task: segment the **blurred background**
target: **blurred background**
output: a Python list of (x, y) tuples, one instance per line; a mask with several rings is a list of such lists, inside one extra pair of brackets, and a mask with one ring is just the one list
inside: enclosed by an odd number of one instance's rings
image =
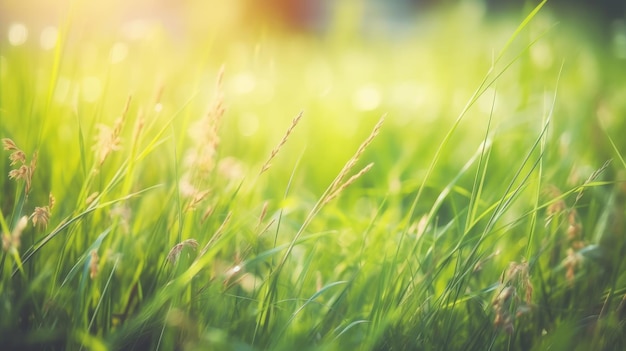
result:
[[(539, 1), (505, 0), (259, 0), (148, 0), (3, 0), (0, 4), (0, 75), (24, 86), (23, 92), (2, 93), (3, 125), (19, 124), (12, 110), (23, 110), (39, 91), (46, 88), (54, 62), (55, 49), (62, 48), (52, 101), (67, 121), (57, 120), (59, 139), (76, 132), (70, 128), (76, 121), (70, 111), (79, 99), (82, 116), (95, 116), (95, 123), (105, 123), (117, 116), (130, 93), (142, 106), (160, 96), (159, 113), (168, 117), (195, 96), (189, 108), (189, 118), (202, 113), (214, 88), (219, 66), (226, 65), (223, 85), (227, 115), (223, 127), (224, 153), (255, 163), (264, 158), (270, 150), (257, 147), (279, 139), (295, 114), (305, 110), (304, 127), (293, 148), (317, 157), (322, 150), (326, 167), (311, 169), (310, 180), (322, 189), (329, 174), (340, 168), (352, 152), (354, 143), (364, 138), (381, 115), (388, 114), (385, 146), (393, 157), (382, 157), (372, 177), (388, 177), (391, 188), (411, 170), (425, 168), (444, 132), (462, 110), (513, 33)], [(519, 135), (536, 134), (542, 117), (548, 113), (558, 86), (555, 114), (559, 118), (557, 136), (567, 151), (575, 163), (582, 159), (593, 165), (611, 156), (610, 146), (602, 145), (590, 152), (571, 140), (597, 140), (602, 128), (624, 130), (626, 53), (626, 0), (549, 0), (506, 53), (500, 65), (515, 61), (469, 112), (448, 157), (451, 164), (464, 164), (484, 138), (485, 120), (491, 113), (498, 121), (498, 133), (513, 143)]]
[[(219, 29), (219, 36), (230, 38), (245, 34), (253, 36), (263, 30), (279, 30), (323, 37), (338, 27), (353, 27), (363, 38), (381, 36), (392, 39), (404, 35), (415, 27), (416, 23), (435, 12), (448, 11), (452, 8), (464, 7), (469, 11), (479, 11), (491, 18), (526, 12), (537, 5), (540, 1), (514, 0), (345, 0), (340, 1), (322, 0), (267, 0), (263, 1), (247, 0), (218, 1), (204, 0), (145, 0), (125, 1), (121, 0), (99, 1), (64, 0), (4, 0), (0, 5), (0, 21), (5, 32), (11, 24), (18, 22), (26, 25), (35, 34), (47, 26), (55, 26), (72, 17), (72, 27), (77, 31), (101, 31), (111, 34), (118, 34), (149, 23), (159, 26), (176, 40), (181, 41), (216, 35), (212, 31)], [(547, 8), (559, 21), (574, 22), (596, 35), (599, 40), (611, 41), (616, 36), (623, 35), (626, 12), (626, 2), (621, 0), (549, 0)]]

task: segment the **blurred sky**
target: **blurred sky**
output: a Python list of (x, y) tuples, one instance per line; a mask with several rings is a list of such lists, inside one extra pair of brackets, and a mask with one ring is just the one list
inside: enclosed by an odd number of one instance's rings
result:
[[(0, 2), (0, 22), (5, 32), (12, 23), (20, 22), (37, 33), (48, 26), (57, 26), (71, 18), (73, 30), (114, 34), (142, 24), (157, 24), (176, 40), (194, 39), (211, 31), (226, 31), (220, 35), (236, 35), (246, 31), (252, 32), (269, 28), (322, 35), (333, 29), (338, 21), (350, 22), (359, 29), (362, 34), (383, 33), (387, 36), (401, 36), (404, 30), (414, 22), (417, 16), (465, 3), (471, 2), (484, 8), (487, 13), (497, 16), (509, 11), (527, 12), (540, 1), (508, 0), (345, 0), (340, 1), (326, 0), (232, 0), (226, 1), (194, 0), (4, 0)], [(550, 0), (547, 7), (558, 15), (585, 17), (594, 20), (600, 33), (610, 33), (614, 26), (623, 26), (626, 9), (626, 0)]]

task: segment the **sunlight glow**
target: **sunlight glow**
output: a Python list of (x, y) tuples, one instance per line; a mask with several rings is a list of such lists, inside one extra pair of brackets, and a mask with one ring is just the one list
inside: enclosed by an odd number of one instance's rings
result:
[(125, 43), (121, 42), (116, 42), (113, 46), (110, 51), (110, 62), (113, 64), (119, 63), (123, 61), (127, 57), (128, 53), (128, 47)]
[(58, 36), (58, 29), (53, 26), (48, 26), (43, 29), (40, 35), (40, 45), (43, 50), (49, 50), (53, 49), (56, 45)]
[(14, 46), (18, 46), (24, 44), (28, 37), (28, 28), (24, 24), (20, 23), (14, 23), (9, 27), (8, 36), (9, 43)]
[(382, 100), (380, 90), (375, 86), (371, 84), (363, 86), (356, 90), (353, 96), (353, 104), (356, 109), (363, 111), (370, 111), (378, 108)]
[(100, 79), (92, 76), (88, 76), (82, 80), (81, 89), (81, 94), (83, 98), (86, 102), (95, 102), (100, 96), (102, 92), (102, 85)]

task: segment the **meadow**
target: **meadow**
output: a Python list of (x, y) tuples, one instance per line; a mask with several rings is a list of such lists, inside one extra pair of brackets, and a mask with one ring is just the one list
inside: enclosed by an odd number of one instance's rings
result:
[(427, 15), (394, 36), (365, 35), (347, 8), (322, 36), (268, 29), (238, 32), (229, 26), (208, 36), (179, 37), (161, 27), (139, 22), (116, 31), (76, 30), (78, 14), (38, 33), (16, 23), (0, 39), (0, 132), (3, 148), (0, 168), (0, 231), (3, 245), (0, 260), (0, 341), (9, 350), (615, 350), (626, 348), (626, 274), (622, 274), (625, 252), (626, 132), (626, 28), (609, 38), (559, 18), (545, 1), (521, 14), (490, 17), (482, 7), (468, 4)]

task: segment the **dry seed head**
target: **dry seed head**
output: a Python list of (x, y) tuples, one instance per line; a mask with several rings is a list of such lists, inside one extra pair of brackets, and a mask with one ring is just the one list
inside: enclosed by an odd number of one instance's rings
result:
[(221, 81), (223, 73), (223, 68), (218, 74), (216, 85), (216, 93), (205, 116), (193, 124), (189, 131), (190, 136), (195, 145), (187, 151), (184, 159), (186, 166), (190, 169), (194, 170), (194, 174), (204, 178), (215, 168), (216, 162), (215, 160), (220, 142), (219, 133), (218, 133), (221, 120), (225, 112), (223, 104), (223, 98), (221, 90)]
[(426, 230), (428, 223), (428, 215), (423, 215), (417, 223), (416, 232), (416, 237), (418, 238), (422, 236)]
[(580, 225), (581, 224), (575, 223), (573, 224), (569, 224), (568, 228), (567, 229), (567, 234), (569, 241), (573, 241), (577, 240), (580, 236), (581, 231), (582, 229)]
[(209, 216), (213, 213), (214, 209), (214, 207), (210, 206), (208, 206), (204, 212), (201, 219), (201, 223), (204, 223)]
[(351, 177), (344, 183), (340, 186), (324, 200), (324, 203), (327, 203), (331, 201), (335, 198), (345, 189), (373, 167), (374, 163), (370, 163), (360, 171), (356, 174)]
[(545, 221), (545, 225), (548, 226), (554, 217), (558, 216), (565, 210), (566, 206), (565, 202), (560, 197), (562, 194), (560, 190), (554, 185), (549, 185), (546, 189), (542, 190), (546, 197), (553, 201), (547, 206), (546, 212), (547, 216)]
[(95, 249), (90, 252), (90, 265), (89, 263), (90, 271), (90, 278), (93, 279), (97, 276), (99, 269), (98, 271), (99, 257), (97, 251)]
[(37, 160), (37, 153), (35, 152), (31, 160), (30, 165), (22, 164), (19, 168), (11, 170), (8, 175), (10, 179), (19, 180), (24, 180), (26, 185), (25, 186), (25, 191), (27, 196), (30, 192), (32, 181), (32, 176), (36, 168)]
[(138, 113), (138, 117), (135, 123), (133, 131), (133, 140), (136, 142), (138, 140), (141, 133), (143, 129), (145, 122), (144, 118), (143, 109), (140, 109)]
[(14, 141), (8, 138), (3, 138), (2, 141), (4, 150), (11, 151), (21, 151), (17, 146)]
[(198, 191), (194, 194), (192, 198), (185, 208), (184, 212), (187, 212), (196, 210), (198, 205), (210, 194), (210, 190), (206, 190), (204, 191)]
[(219, 174), (225, 179), (230, 180), (237, 180), (243, 178), (244, 174), (244, 167), (241, 161), (240, 161), (234, 157), (225, 157), (219, 161), (217, 165)]
[(24, 152), (20, 150), (18, 150), (10, 154), (9, 158), (11, 162), (9, 166), (13, 166), (17, 164), (18, 163), (25, 164), (26, 162), (26, 157)]
[(99, 191), (98, 193), (97, 191), (90, 194), (85, 201), (87, 205), (91, 204), (99, 195)]
[(23, 164), (20, 168), (12, 170), (9, 173), (9, 177), (10, 179), (19, 180), (26, 180), (28, 177), (28, 166), (24, 165)]
[(199, 257), (203, 256), (208, 250), (211, 245), (220, 237), (227, 224), (228, 224), (231, 218), (233, 212), (229, 212), (226, 216), (226, 217), (220, 226), (216, 231), (207, 244), (204, 246), (199, 255)]
[(293, 131), (303, 115), (303, 111), (301, 111), (292, 121), (291, 125), (287, 130), (285, 134), (278, 145), (272, 150), (269, 157), (260, 170), (259, 175), (268, 170), (271, 166), (271, 162), (275, 157), (286, 142), (288, 138)]
[(31, 214), (31, 218), (33, 225), (34, 226), (39, 225), (43, 228), (47, 227), (49, 221), (50, 213), (50, 207), (48, 206), (44, 206), (42, 207), (35, 207), (35, 209), (32, 215)]
[(269, 230), (270, 227), (275, 223), (276, 219), (274, 218), (267, 223), (267, 224), (258, 234), (258, 236), (260, 236)]
[(513, 317), (511, 314), (512, 305), (516, 297), (516, 293), (515, 289), (511, 286), (507, 286), (499, 292), (495, 299), (493, 303), (494, 313), (495, 311), (494, 326), (497, 328), (501, 328), (509, 334), (513, 332)]
[(611, 162), (610, 158), (598, 169), (593, 172), (583, 184), (575, 200), (575, 204), (579, 202), (583, 195), (584, 186), (588, 185), (596, 179), (607, 169)]
[(114, 206), (113, 207), (110, 212), (109, 215), (112, 221), (116, 221), (120, 226), (122, 233), (126, 234), (130, 232), (130, 224), (132, 216), (132, 210), (128, 204), (121, 203)]
[(11, 234), (5, 232), (2, 236), (3, 249), (5, 252), (12, 251), (19, 249), (21, 242), (21, 236), (23, 231), (26, 227), (28, 223), (28, 218), (25, 216), (21, 217), (16, 226), (13, 230)]
[(316, 291), (319, 292), (323, 287), (323, 281), (322, 274), (318, 269), (316, 272)]
[(175, 263), (178, 259), (184, 247), (189, 247), (193, 249), (194, 250), (196, 250), (199, 244), (198, 243), (195, 239), (187, 239), (175, 245), (169, 252), (166, 259), (172, 263)]
[(121, 140), (120, 136), (116, 133), (116, 129), (120, 128), (112, 128), (108, 126), (100, 124), (98, 127), (99, 133), (96, 139), (96, 143), (93, 150), (96, 150), (99, 165), (102, 165), (110, 153), (121, 149)]
[(110, 127), (102, 124), (98, 125), (99, 134), (96, 138), (96, 143), (94, 146), (94, 150), (96, 151), (99, 164), (101, 166), (104, 162), (110, 153), (121, 149), (121, 139), (120, 135), (123, 127), (126, 116), (130, 106), (131, 96), (129, 96), (127, 100), (122, 113), (120, 117), (115, 120), (113, 127)]
[(30, 166), (29, 169), (30, 167), (31, 178), (33, 173), (34, 173), (37, 166), (38, 156), (38, 152), (34, 152), (32, 157), (31, 159)]
[(506, 272), (503, 277), (502, 283), (514, 286), (525, 291), (525, 299), (527, 304), (531, 304), (532, 299), (533, 287), (532, 283), (529, 276), (529, 267), (527, 262), (523, 262), (519, 263), (515, 262), (511, 262)]
[(28, 193), (29, 195), (30, 191), (32, 183), (32, 177), (37, 166), (38, 154), (37, 152), (34, 152), (29, 167), (27, 167), (27, 176), (25, 181), (26, 185), (25, 191), (27, 195)]
[(268, 200), (267, 202), (266, 200), (263, 205), (261, 213), (257, 224), (255, 230), (258, 229), (265, 217), (266, 216), (269, 204)]
[(11, 248), (13, 245), (13, 243), (11, 235), (8, 233), (3, 233), (2, 238), (2, 243), (3, 251), (8, 252)]
[(567, 257), (564, 259), (563, 264), (566, 269), (566, 279), (571, 285), (574, 281), (577, 269), (582, 265), (583, 258), (581, 254), (577, 252), (572, 248), (568, 248), (567, 253)]
[(582, 229), (582, 225), (578, 222), (577, 218), (577, 214), (575, 210), (571, 210), (570, 213), (568, 217), (568, 222), (567, 235), (570, 242), (578, 241), (581, 237)]
[(346, 164), (343, 168), (330, 186), (330, 190), (331, 194), (335, 192), (339, 187), (342, 181), (347, 175), (357, 162), (360, 157), (364, 152), (369, 145), (378, 134), (381, 128), (384, 121), (384, 116), (382, 116), (373, 129), (369, 136), (364, 140), (350, 160)]

